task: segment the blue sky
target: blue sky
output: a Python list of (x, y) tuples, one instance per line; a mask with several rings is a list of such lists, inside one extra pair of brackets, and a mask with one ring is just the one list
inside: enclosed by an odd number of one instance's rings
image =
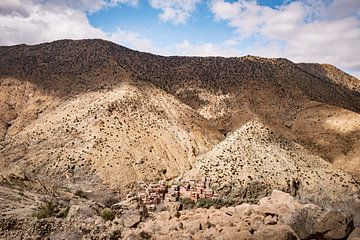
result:
[[(148, 1), (140, 1), (138, 5), (134, 6), (130, 5), (118, 5), (114, 7), (104, 8), (96, 12), (86, 13), (91, 25), (109, 33), (116, 32), (118, 28), (127, 31), (141, 33), (141, 36), (147, 39), (151, 39), (159, 48), (181, 42), (187, 40), (195, 44), (211, 42), (213, 44), (221, 44), (229, 39), (233, 39), (237, 37), (234, 28), (228, 26), (228, 24), (224, 21), (215, 20), (213, 13), (209, 9), (209, 5), (212, 1), (200, 1), (191, 15), (187, 19), (185, 23), (179, 24), (175, 24), (171, 21), (163, 21), (157, 15), (162, 11), (152, 8)], [(290, 1), (280, 0), (263, 0), (257, 2), (261, 5), (274, 8)], [(243, 42), (239, 49), (249, 47), (254, 40), (252, 37)], [(232, 3), (237, 2), (233, 0), (227, 2)]]
[(296, 62), (312, 62), (329, 63), (341, 68), (359, 77), (360, 73), (360, 18), (360, 0), (355, 0), (166, 0), (0, 0), (0, 45), (10, 45), (23, 43), (33, 44), (61, 39), (103, 38), (133, 49), (164, 55), (227, 56), (257, 55), (267, 57), (284, 57)]
[(102, 29), (107, 32), (115, 32), (119, 28), (127, 31), (131, 31), (141, 33), (142, 36), (152, 40), (158, 45), (168, 45), (188, 39), (190, 39), (195, 42), (205, 42), (211, 40), (211, 42), (220, 43), (224, 41), (233, 35), (233, 30), (228, 27), (225, 22), (217, 21), (214, 20), (212, 15), (207, 10), (207, 4), (203, 3), (199, 4), (194, 12), (187, 20), (186, 24), (179, 24), (175, 26), (172, 22), (165, 22), (159, 19), (158, 15), (159, 10), (153, 9), (147, 2), (143, 2), (140, 6), (133, 7), (128, 5), (111, 8), (107, 8), (94, 13), (88, 14), (89, 22), (94, 26)]

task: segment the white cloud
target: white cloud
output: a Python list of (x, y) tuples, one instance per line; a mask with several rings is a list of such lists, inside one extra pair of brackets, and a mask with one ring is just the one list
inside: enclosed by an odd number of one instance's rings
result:
[(228, 57), (232, 56), (236, 56), (238, 55), (238, 51), (225, 43), (221, 44), (205, 43), (192, 44), (187, 40), (182, 41), (182, 42), (175, 44), (175, 49), (170, 50), (177, 55), (194, 56), (224, 56)]
[(94, 12), (106, 7), (112, 7), (121, 4), (127, 4), (133, 6), (137, 6), (139, 2), (139, 0), (74, 0), (33, 0), (36, 4), (50, 3), (55, 5), (59, 5), (66, 6), (70, 8), (79, 10), (83, 11)]
[(109, 34), (109, 40), (110, 40), (117, 43), (127, 47), (141, 51), (157, 53), (159, 51), (154, 47), (152, 42), (148, 39), (138, 33), (137, 33), (130, 31), (123, 30), (119, 28), (118, 28), (116, 32)]
[(149, 2), (150, 6), (156, 9), (160, 9), (162, 11), (159, 15), (160, 19), (166, 22), (167, 21), (171, 22), (176, 25), (185, 23), (186, 21), (195, 10), (196, 9), (196, 5), (202, 1), (200, 0), (149, 0)]
[(6, 45), (24, 43), (32, 44), (59, 39), (70, 38), (74, 39), (89, 38), (103, 38), (107, 36), (99, 29), (92, 27), (89, 23), (85, 14), (77, 10), (68, 7), (64, 5), (56, 5), (51, 3), (39, 4), (29, 1), (17, 1), (20, 5), (14, 5), (8, 8), (1, 2), (0, 7), (1, 11), (7, 10), (7, 14), (0, 14), (0, 45)]
[(25, 17), (29, 16), (29, 14), (26, 8), (20, 1), (21, 0), (4, 0), (0, 2), (0, 15), (7, 15), (16, 14)]
[(2, 0), (0, 3), (0, 45), (10, 45), (22, 43), (33, 44), (52, 41), (60, 39), (73, 39), (96, 38), (108, 39), (121, 44), (141, 50), (148, 51), (152, 51), (151, 42), (137, 34), (129, 31), (124, 31), (120, 29), (113, 33), (107, 33), (90, 25), (87, 17), (86, 12), (121, 3), (132, 4), (137, 4), (138, 0), (82, 0), (78, 1), (62, 0)]
[(331, 63), (344, 69), (349, 69), (355, 71), (360, 71), (360, 44), (360, 22), (359, 18), (360, 14), (360, 1), (356, 0), (336, 0), (332, 1), (310, 0), (295, 1), (275, 8), (259, 5), (256, 1), (250, 0), (240, 0), (231, 3), (223, 0), (214, 0), (210, 7), (215, 16), (215, 19), (225, 21), (238, 32), (238, 37), (244, 41), (249, 37), (260, 35), (268, 41), (262, 41), (254, 42), (252, 47), (248, 49), (249, 53), (257, 53), (262, 56), (266, 55), (274, 57), (286, 57), (294, 61)]

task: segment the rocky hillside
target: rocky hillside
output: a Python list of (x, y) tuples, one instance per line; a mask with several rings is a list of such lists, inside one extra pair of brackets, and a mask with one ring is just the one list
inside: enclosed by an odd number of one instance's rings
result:
[[(0, 165), (4, 175), (16, 174), (44, 178), (52, 176), (51, 182), (56, 185), (73, 189), (81, 188), (85, 190), (92, 190), (97, 184), (98, 177), (106, 184), (125, 192), (141, 180), (150, 181), (175, 177), (189, 169), (194, 161), (196, 155), (205, 152), (213, 145), (224, 137), (203, 118), (193, 110), (165, 92), (145, 83), (124, 83), (119, 86), (105, 92), (94, 91), (75, 96), (64, 101), (59, 100), (56, 106), (45, 110), (29, 123), (19, 133), (14, 133), (16, 125), (9, 128), (2, 152)], [(29, 101), (38, 102), (38, 99)]]
[(280, 189), (300, 198), (317, 202), (323, 202), (328, 200), (335, 201), (344, 197), (356, 196), (360, 191), (360, 183), (353, 177), (337, 169), (327, 162), (320, 158), (311, 154), (301, 146), (291, 141), (284, 139), (258, 121), (250, 121), (229, 135), (225, 140), (218, 144), (207, 153), (201, 156), (192, 170), (187, 175), (194, 176), (198, 175), (202, 176), (206, 176), (213, 180), (214, 188), (219, 192), (231, 198), (242, 199), (246, 201), (252, 200), (256, 202), (262, 197), (267, 196), (271, 193), (273, 189)]
[[(333, 66), (318, 64), (297, 64), (285, 59), (272, 59), (250, 56), (234, 58), (210, 57), (165, 57), (134, 51), (104, 40), (63, 40), (33, 46), (23, 45), (0, 47), (0, 178), (1, 204), (0, 229), (7, 238), (20, 237), (41, 238), (52, 233), (58, 238), (66, 230), (72, 229), (81, 236), (98, 238), (101, 231), (106, 233), (103, 239), (111, 239), (110, 235), (133, 238), (162, 238), (176, 230), (171, 237), (176, 238), (190, 234), (200, 239), (207, 234), (240, 234), (246, 239), (269, 238), (280, 231), (284, 239), (346, 238), (354, 228), (360, 226), (359, 180), (360, 174), (360, 81)], [(283, 221), (278, 227), (279, 213), (263, 213), (255, 227), (239, 228), (253, 218), (252, 211), (230, 219), (232, 226), (221, 223), (206, 226), (181, 223), (201, 212), (211, 219), (212, 214), (235, 216), (234, 210), (192, 210), (185, 212), (182, 220), (164, 217), (166, 213), (153, 216), (152, 221), (142, 222), (144, 216), (128, 217), (137, 223), (118, 230), (118, 222), (96, 220), (102, 211), (136, 188), (139, 181), (151, 182), (182, 176), (209, 176), (214, 182), (215, 190), (222, 198), (235, 200), (231, 204), (246, 202), (255, 203), (276, 189), (289, 193), (302, 203), (292, 203), (297, 210), (310, 201), (320, 208), (314, 212), (292, 212), (293, 224)], [(319, 225), (305, 233), (295, 225), (309, 227), (300, 216), (314, 216), (314, 224), (328, 215), (320, 207), (342, 213), (342, 217), (324, 225)], [(73, 216), (83, 209), (88, 220), (61, 220), (66, 215)], [(31, 214), (43, 211), (54, 210), (47, 220), (39, 220)], [(20, 229), (34, 224), (38, 227), (30, 234), (22, 235)], [(174, 219), (163, 229), (158, 222)], [(327, 226), (339, 224), (334, 233)], [(74, 198), (74, 194), (81, 198), (85, 194), (88, 200)], [(122, 211), (118, 219), (129, 216)], [(94, 225), (102, 226), (93, 233)], [(145, 208), (139, 203), (136, 211)], [(161, 229), (162, 235), (155, 229)]]
[[(35, 118), (38, 111), (48, 105), (57, 105), (57, 100), (62, 101), (87, 92), (96, 91), (105, 92), (118, 86), (125, 81), (145, 82), (163, 90), (190, 107), (208, 121), (213, 126), (224, 133), (231, 132), (256, 117), (290, 139), (300, 144), (313, 153), (353, 174), (357, 175), (359, 153), (360, 123), (359, 113), (360, 109), (360, 83), (353, 77), (329, 65), (309, 64), (295, 64), (285, 59), (268, 59), (250, 56), (238, 58), (163, 57), (134, 51), (103, 40), (86, 40), (76, 41), (65, 40), (32, 46), (22, 45), (7, 47), (0, 47), (0, 72), (2, 88), (0, 94), (4, 100), (0, 101), (0, 108), (4, 110), (0, 118), (0, 136), (3, 140), (7, 132), (16, 133)], [(15, 96), (8, 96), (15, 90)], [(31, 102), (40, 97), (37, 103)]]

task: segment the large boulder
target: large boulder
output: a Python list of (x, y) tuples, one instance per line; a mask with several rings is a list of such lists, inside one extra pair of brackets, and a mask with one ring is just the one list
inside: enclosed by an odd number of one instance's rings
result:
[(265, 226), (261, 226), (254, 234), (255, 239), (260, 240), (278, 239), (279, 240), (295, 240), (299, 239), (299, 238), (289, 226), (285, 225), (269, 225)]
[(301, 239), (313, 237), (315, 236), (319, 238), (330, 239), (342, 239), (346, 237), (352, 229), (352, 219), (350, 219), (345, 216), (340, 212), (333, 210), (324, 210), (320, 208), (316, 207), (304, 207), (304, 208), (297, 210), (296, 214), (293, 215), (293, 219), (286, 223), (291, 226)]

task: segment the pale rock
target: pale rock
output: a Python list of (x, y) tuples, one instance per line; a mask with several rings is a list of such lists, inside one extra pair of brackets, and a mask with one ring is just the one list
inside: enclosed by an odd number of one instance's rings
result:
[(247, 230), (241, 230), (243, 231), (239, 231), (237, 235), (238, 238), (236, 239), (241, 240), (251, 240), (252, 238), (252, 234)]
[(200, 229), (201, 231), (201, 225), (199, 221), (197, 220), (193, 221), (186, 221), (182, 222), (183, 224), (184, 230), (188, 233), (193, 234), (197, 233)]
[(266, 225), (268, 226), (262, 225), (254, 234), (255, 239), (260, 240), (278, 239), (285, 240), (295, 240), (299, 239), (292, 229), (289, 226), (285, 225)]
[(314, 234), (321, 235), (325, 238), (332, 239), (339, 239), (343, 238), (348, 235), (351, 227), (351, 219), (346, 218), (342, 213), (332, 210), (323, 210), (320, 208), (307, 207), (299, 210), (297, 213), (291, 220), (285, 223), (292, 227), (297, 234), (301, 239), (306, 238)]
[(360, 228), (355, 228), (348, 237), (347, 239), (350, 240), (360, 240)]
[(264, 225), (263, 222), (259, 221), (256, 221), (251, 224), (251, 229), (256, 230), (257, 230), (262, 226)]
[(250, 231), (251, 229), (250, 224), (246, 222), (243, 221), (241, 222), (238, 224), (237, 223), (237, 227), (236, 225), (237, 229), (239, 229), (239, 231), (246, 230), (246, 231)]
[(253, 208), (253, 206), (247, 203), (244, 203), (235, 207), (236, 215), (237, 216), (241, 217), (245, 215), (250, 215), (251, 212)]
[(203, 231), (203, 238), (199, 238), (202, 239), (216, 239), (220, 236), (220, 232), (216, 229), (213, 227), (206, 229)]
[(134, 227), (139, 223), (140, 223), (142, 217), (141, 216), (139, 212), (131, 212), (133, 213), (128, 212), (122, 216), (123, 220), (123, 223), (125, 227)]
[(231, 227), (224, 227), (221, 232), (221, 236), (217, 239), (222, 240), (237, 240), (244, 234), (242, 234), (236, 230), (238, 229)]
[(265, 225), (272, 225), (277, 223), (277, 218), (278, 217), (269, 215), (265, 217), (264, 222)]
[(72, 205), (70, 208), (66, 218), (68, 220), (75, 218), (87, 218), (92, 217), (97, 214), (95, 210), (86, 205)]
[(157, 221), (165, 222), (171, 219), (170, 213), (167, 211), (162, 211), (164, 212), (160, 212), (157, 217)]
[(184, 229), (183, 224), (182, 222), (177, 222), (175, 225), (175, 230), (180, 231)]

